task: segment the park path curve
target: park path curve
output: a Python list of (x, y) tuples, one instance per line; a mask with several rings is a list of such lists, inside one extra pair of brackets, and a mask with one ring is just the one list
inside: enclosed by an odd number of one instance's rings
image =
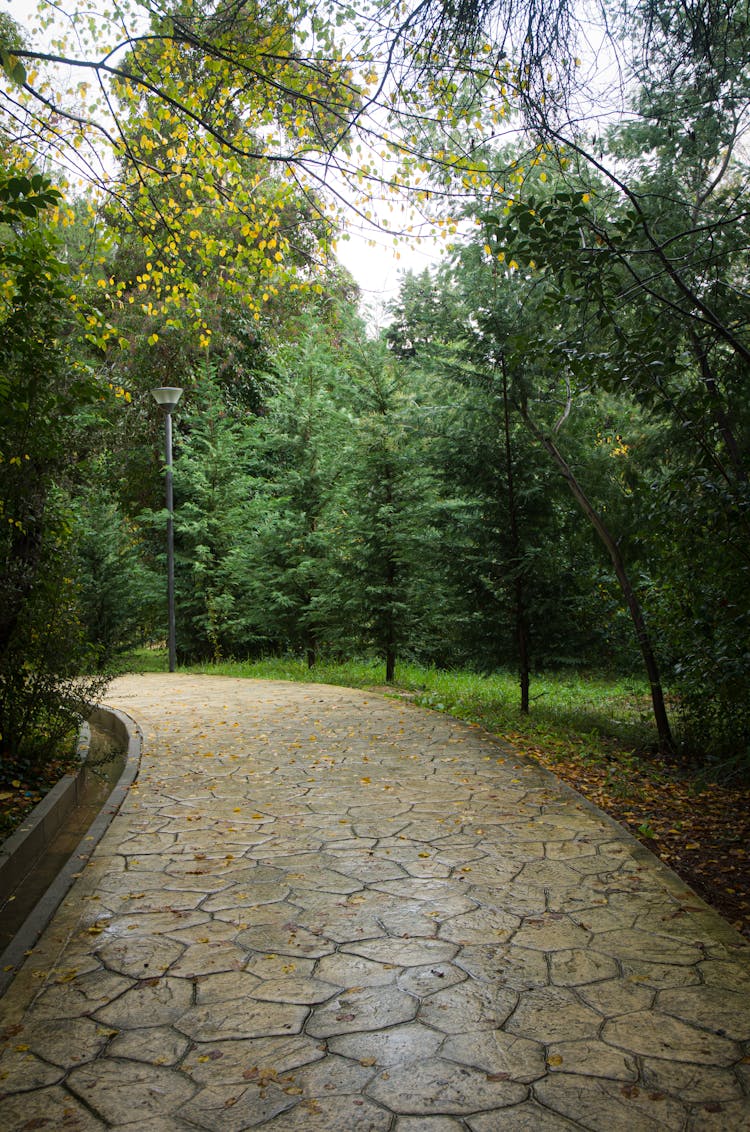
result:
[(133, 716), (145, 734), (140, 775), (89, 863), (1, 1003), (0, 1130), (217, 1132), (560, 1132), (564, 1130), (734, 1132), (750, 1129), (750, 949), (734, 931), (621, 829), (553, 777), (479, 729), (377, 694), (325, 686), (176, 674), (124, 677), (112, 684), (107, 702)]

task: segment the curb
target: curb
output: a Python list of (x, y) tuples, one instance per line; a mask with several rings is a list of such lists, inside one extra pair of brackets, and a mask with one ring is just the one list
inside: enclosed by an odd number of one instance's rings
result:
[[(33, 948), (76, 878), (80, 873), (120, 807), (139, 770), (143, 735), (133, 719), (118, 709), (95, 707), (88, 723), (109, 734), (125, 753), (125, 764), (119, 779), (82, 839), (0, 957), (0, 997), (4, 994), (29, 952)], [(4, 843), (0, 852), (0, 891), (10, 892), (42, 855), (66, 817), (76, 804), (81, 790), (82, 768), (78, 773), (64, 776), (31, 813), (22, 826)], [(84, 723), (78, 748), (85, 754), (90, 738), (90, 727)]]
[(47, 793), (13, 833), (0, 845), (0, 903), (4, 903), (15, 890), (45, 851), (70, 813), (79, 803), (83, 790), (86, 761), (90, 752), (91, 740), (91, 728), (87, 721), (80, 728), (76, 754), (79, 765), (78, 771), (64, 775)]

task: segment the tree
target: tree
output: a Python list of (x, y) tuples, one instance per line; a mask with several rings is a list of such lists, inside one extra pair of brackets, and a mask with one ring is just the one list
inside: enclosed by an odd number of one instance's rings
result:
[(59, 202), (59, 194), (41, 174), (26, 175), (7, 165), (0, 174), (0, 280), (0, 463), (3, 469), (0, 503), (0, 733), (5, 771), (19, 773), (53, 753), (106, 683), (101, 677), (82, 678), (91, 654), (80, 618), (65, 485), (71, 454), (67, 446), (74, 432), (66, 423), (99, 392), (93, 379), (70, 358), (63, 339), (72, 314), (46, 213)]
[(262, 417), (254, 423), (249, 461), (252, 481), (237, 522), (224, 576), (234, 596), (235, 641), (245, 640), (241, 650), (270, 650), (304, 654), (311, 667), (315, 664), (321, 644), (328, 640), (329, 619), (322, 594), (330, 563), (331, 547), (326, 537), (325, 516), (335, 484), (332, 457), (340, 441), (340, 416), (333, 390), (345, 381), (325, 327), (310, 320), (298, 323), (299, 339), (276, 355), (272, 394), (268, 397)]
[(384, 659), (386, 683), (393, 683), (398, 656), (410, 645), (419, 649), (420, 626), (440, 604), (434, 556), (438, 502), (436, 481), (424, 456), (424, 439), (414, 427), (416, 417), (411, 392), (402, 372), (379, 343), (361, 342), (356, 366), (352, 372), (349, 405), (350, 422), (337, 465), (338, 484), (332, 519), (336, 543), (331, 577), (341, 630), (354, 641), (374, 649)]

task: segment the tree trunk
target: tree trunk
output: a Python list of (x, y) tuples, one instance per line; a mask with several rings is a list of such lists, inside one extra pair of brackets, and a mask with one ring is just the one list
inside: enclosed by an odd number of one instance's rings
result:
[(659, 740), (659, 747), (662, 753), (672, 753), (675, 748), (666, 709), (658, 666), (652, 647), (640, 604), (629, 578), (619, 546), (603, 519), (593, 506), (562, 454), (553, 441), (542, 433), (531, 419), (525, 407), (519, 407), (524, 420), (533, 435), (545, 448), (554, 460), (566, 481), (575, 499), (590, 521), (609, 554), (628, 609), (632, 620), (649, 681), (653, 711)]
[(510, 411), (506, 365), (504, 356), (501, 361), (503, 388), (504, 424), (509, 526), (511, 539), (511, 550), (514, 563), (514, 627), (518, 656), (520, 690), (521, 694), (520, 709), (522, 714), (529, 714), (529, 685), (530, 681), (529, 660), (529, 637), (524, 584), (524, 572), (521, 561), (521, 552), (514, 482), (510, 433)]

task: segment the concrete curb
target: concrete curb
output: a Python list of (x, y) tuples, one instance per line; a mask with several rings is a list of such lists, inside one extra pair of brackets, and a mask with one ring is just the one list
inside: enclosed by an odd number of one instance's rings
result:
[[(6, 991), (27, 954), (32, 949), (116, 814), (139, 770), (143, 736), (136, 722), (120, 710), (96, 706), (89, 718), (89, 724), (107, 733), (125, 752), (125, 765), (118, 781), (81, 841), (0, 957), (0, 996)], [(4, 843), (0, 852), (0, 894), (8, 895), (39, 859), (79, 799), (83, 767), (78, 773), (64, 776), (31, 813), (22, 826)], [(84, 758), (90, 738), (89, 725), (83, 725), (80, 747)]]
[(42, 855), (72, 810), (78, 805), (82, 793), (86, 761), (91, 745), (91, 728), (85, 721), (80, 731), (77, 749), (79, 768), (77, 772), (64, 775), (27, 816), (19, 827), (0, 845), (0, 903), (4, 903)]

